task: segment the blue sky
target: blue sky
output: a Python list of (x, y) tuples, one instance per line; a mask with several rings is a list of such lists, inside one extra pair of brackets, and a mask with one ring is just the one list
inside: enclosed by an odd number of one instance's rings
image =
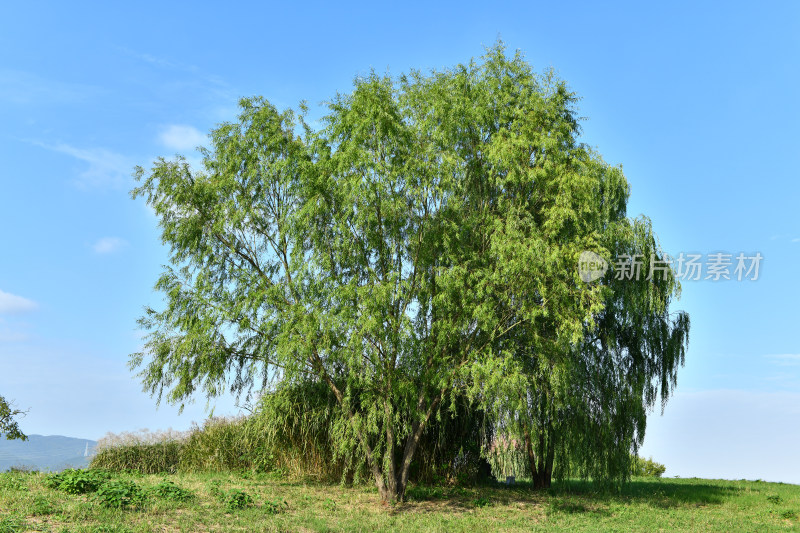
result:
[[(762, 253), (758, 281), (685, 281), (682, 299), (674, 306), (692, 315), (691, 344), (674, 399), (651, 415), (643, 453), (667, 465), (667, 475), (762, 479), (800, 483), (797, 443), (800, 439), (800, 343), (798, 336), (800, 225), (795, 216), (800, 190), (797, 161), (800, 114), (800, 5), (787, 2), (757, 8), (752, 5), (630, 4), (484, 3), (407, 3), (395, 10), (370, 4), (264, 4), (137, 3), (126, 5), (17, 2), (5, 5), (0, 30), (0, 391), (30, 413), (21, 422), (26, 432), (98, 438), (108, 431), (184, 428), (207, 415), (204, 397), (178, 415), (176, 407), (155, 404), (126, 366), (128, 355), (141, 345), (135, 322), (143, 306), (160, 301), (152, 286), (166, 258), (152, 213), (129, 197), (132, 167), (178, 153), (189, 155), (215, 124), (235, 118), (238, 97), (261, 94), (283, 109), (305, 99), (313, 106), (350, 89), (353, 77), (373, 69), (399, 74), (411, 68), (444, 68), (470, 59), (502, 37), (510, 50), (521, 49), (537, 70), (553, 67), (582, 98), (583, 138), (613, 164), (622, 164), (633, 189), (628, 213), (648, 215), (669, 253)], [(217, 415), (238, 412), (231, 397), (215, 401)]]

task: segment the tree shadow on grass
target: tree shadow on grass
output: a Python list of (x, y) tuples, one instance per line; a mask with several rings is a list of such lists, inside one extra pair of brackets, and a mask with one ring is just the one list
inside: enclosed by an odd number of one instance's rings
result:
[[(654, 479), (650, 480), (638, 479), (625, 484), (618, 492), (599, 492), (594, 487), (595, 497), (621, 501), (646, 502), (662, 507), (675, 507), (687, 505), (719, 505), (744, 490), (733, 482), (723, 481), (663, 479)], [(564, 483), (555, 490), (564, 492), (591, 495), (593, 491), (590, 483), (574, 481)]]
[(529, 483), (521, 482), (508, 486), (499, 483), (466, 489), (417, 486), (408, 491), (408, 503), (400, 507), (397, 511), (430, 512), (446, 510), (459, 512), (494, 504), (507, 505), (521, 504), (540, 506), (549, 514), (593, 514), (605, 517), (610, 514), (609, 507), (615, 504), (626, 503), (648, 504), (657, 508), (698, 507), (721, 504), (743, 490), (732, 482), (718, 482), (660, 479), (648, 480), (632, 480), (618, 490), (606, 490), (591, 482), (572, 480), (555, 483), (550, 489), (534, 490)]
[(575, 496), (585, 500), (601, 503), (628, 502), (644, 503), (661, 508), (670, 508), (686, 506), (720, 505), (743, 490), (733, 482), (697, 480), (659, 479), (635, 479), (622, 486), (618, 491), (604, 490), (591, 482), (574, 480), (559, 482), (546, 492), (553, 497)]

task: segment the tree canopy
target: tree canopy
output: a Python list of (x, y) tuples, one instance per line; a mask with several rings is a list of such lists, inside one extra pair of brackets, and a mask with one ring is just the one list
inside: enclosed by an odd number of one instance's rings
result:
[(4, 397), (0, 396), (0, 436), (4, 436), (8, 440), (18, 439), (27, 440), (27, 436), (22, 432), (16, 419), (20, 415), (24, 414), (24, 412), (14, 408), (13, 404), (9, 403)]
[[(133, 198), (144, 198), (159, 217), (163, 242), (170, 247), (170, 261), (155, 286), (166, 296), (163, 308), (148, 308), (139, 323), (148, 333), (144, 352), (132, 355), (131, 366), (140, 368), (146, 390), (177, 403), (200, 391), (209, 396), (307, 380), (323, 383), (332, 391), (344, 421), (335, 433), (337, 446), (362, 453), (384, 501), (403, 500), (412, 459), (426, 426), (462, 394), (493, 407), (499, 426), (539, 435), (535, 406), (564, 411), (559, 420), (585, 420), (616, 430), (623, 426), (595, 420), (594, 392), (619, 390), (646, 408), (652, 403), (654, 376), (673, 383), (677, 359), (648, 357), (665, 321), (672, 281), (665, 286), (582, 282), (576, 267), (580, 253), (589, 250), (609, 259), (622, 248), (648, 244), (632, 238), (640, 226), (624, 217), (629, 187), (620, 169), (609, 165), (579, 141), (574, 94), (550, 72), (536, 74), (519, 53), (510, 58), (499, 44), (478, 61), (431, 73), (412, 72), (396, 79), (374, 73), (355, 80), (352, 92), (335, 96), (318, 131), (306, 122), (306, 109), (280, 111), (263, 98), (242, 99), (239, 119), (212, 130), (201, 169), (194, 169), (183, 159), (158, 159), (150, 169), (137, 168)], [(652, 296), (652, 323), (628, 325)], [(644, 431), (638, 412), (617, 411), (620, 420), (636, 419), (635, 431)], [(630, 367), (639, 373), (630, 384), (623, 373)], [(586, 378), (593, 383), (590, 393), (579, 388)], [(525, 404), (527, 416), (508, 415)]]

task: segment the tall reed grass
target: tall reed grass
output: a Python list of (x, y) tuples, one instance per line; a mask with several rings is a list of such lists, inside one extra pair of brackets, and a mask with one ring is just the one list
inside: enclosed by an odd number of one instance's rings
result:
[[(365, 460), (359, 450), (340, 443), (357, 440), (342, 438), (343, 432), (352, 431), (328, 388), (323, 384), (309, 381), (279, 388), (262, 396), (254, 413), (246, 417), (208, 419), (202, 426), (195, 425), (188, 431), (138, 432), (107, 435), (98, 442), (97, 452), (89, 466), (114, 471), (134, 471), (142, 473), (228, 471), (279, 472), (289, 477), (311, 478), (320, 481), (356, 481), (368, 478)], [(468, 481), (478, 476), (481, 444), (489, 427), (483, 416), (463, 400), (455, 404), (455, 411), (443, 410), (440, 417), (433, 420), (422, 436), (411, 472), (411, 479), (418, 482)]]

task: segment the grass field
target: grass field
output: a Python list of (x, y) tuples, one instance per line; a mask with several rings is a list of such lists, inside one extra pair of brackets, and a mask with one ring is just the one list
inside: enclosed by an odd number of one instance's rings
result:
[(599, 492), (586, 483), (568, 482), (543, 492), (531, 492), (526, 485), (467, 487), (411, 487), (408, 502), (391, 507), (382, 506), (373, 486), (348, 487), (285, 480), (269, 475), (204, 474), (156, 475), (114, 475), (115, 487), (134, 487), (139, 495), (121, 508), (106, 507), (108, 501), (125, 504), (107, 489), (105, 504), (99, 493), (70, 494), (52, 486), (45, 473), (0, 473), (0, 533), (31, 531), (75, 532), (206, 531), (463, 531), (474, 533), (485, 531), (775, 531), (800, 530), (800, 486), (752, 481), (727, 481), (696, 479), (635, 479), (619, 494)]

